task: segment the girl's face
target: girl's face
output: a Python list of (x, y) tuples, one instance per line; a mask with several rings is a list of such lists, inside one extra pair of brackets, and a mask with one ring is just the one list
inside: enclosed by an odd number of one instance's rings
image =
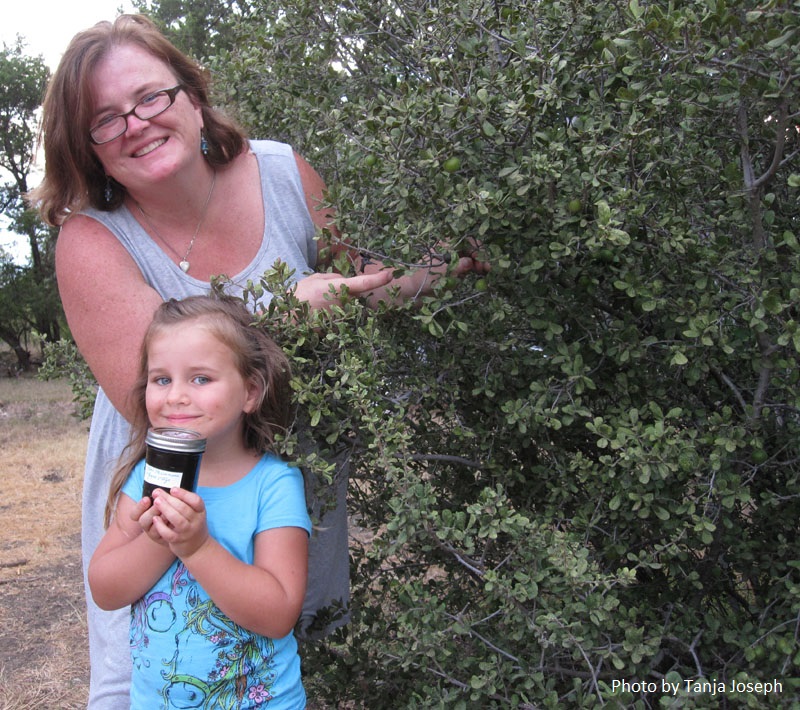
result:
[[(174, 104), (160, 114), (148, 120), (142, 120), (134, 115), (127, 116), (127, 130), (121, 136), (101, 145), (91, 145), (107, 173), (134, 193), (175, 174), (182, 168), (202, 159), (200, 148), (200, 133), (203, 125), (201, 109), (193, 104), (187, 92), (182, 90), (176, 95)], [(93, 100), (92, 126), (107, 116), (127, 113), (139, 102), (154, 92), (176, 86), (180, 82), (167, 65), (137, 45), (127, 44), (113, 48), (97, 65), (90, 83)]]
[(196, 431), (208, 439), (209, 448), (213, 445), (218, 452), (224, 446), (243, 446), (242, 434), (243, 414), (254, 411), (261, 391), (256, 384), (244, 380), (236, 366), (233, 352), (207, 329), (201, 322), (193, 321), (169, 327), (151, 339), (148, 349), (148, 376), (146, 388), (146, 407), (150, 424), (154, 427), (179, 427)]

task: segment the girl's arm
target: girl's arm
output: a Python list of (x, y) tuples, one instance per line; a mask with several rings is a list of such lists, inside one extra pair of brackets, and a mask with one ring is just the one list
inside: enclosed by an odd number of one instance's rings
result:
[(144, 595), (158, 580), (174, 561), (175, 556), (166, 544), (162, 544), (146, 535), (138, 519), (143, 516), (152, 517), (145, 512), (150, 506), (146, 500), (135, 503), (128, 495), (120, 494), (114, 518), (92, 557), (88, 569), (88, 580), (93, 599), (100, 608), (110, 610), (121, 608), (132, 604)]
[(256, 536), (254, 562), (250, 565), (236, 558), (211, 537), (195, 552), (181, 559), (186, 567), (215, 603), (230, 619), (252, 632), (274, 639), (283, 638), (293, 629), (300, 615), (306, 590), (308, 555), (308, 533), (301, 528), (285, 527), (263, 531)]
[(153, 526), (215, 603), (230, 619), (252, 632), (274, 639), (283, 638), (293, 629), (301, 612), (306, 588), (308, 564), (308, 534), (303, 528), (283, 527), (263, 531), (255, 536), (253, 565), (246, 563), (235, 557), (210, 536), (205, 519), (205, 507), (200, 496), (182, 489), (173, 489), (168, 497), (156, 491), (155, 506), (159, 513), (153, 520)]

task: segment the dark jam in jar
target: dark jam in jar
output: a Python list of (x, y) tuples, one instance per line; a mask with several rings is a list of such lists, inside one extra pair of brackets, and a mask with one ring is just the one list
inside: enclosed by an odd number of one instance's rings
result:
[(206, 439), (196, 432), (190, 430), (177, 428), (156, 428), (148, 431), (146, 438), (146, 449), (144, 479), (142, 497), (151, 496), (154, 489), (159, 488), (167, 491), (176, 486), (191, 491), (195, 490), (201, 458), (206, 446)]

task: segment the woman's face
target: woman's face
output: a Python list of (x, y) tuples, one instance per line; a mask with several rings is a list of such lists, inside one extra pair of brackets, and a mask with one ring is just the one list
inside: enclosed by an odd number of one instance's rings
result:
[[(148, 120), (142, 120), (133, 115), (127, 116), (127, 130), (119, 137), (105, 144), (92, 146), (106, 173), (135, 194), (177, 174), (182, 170), (202, 160), (200, 149), (200, 133), (203, 125), (201, 109), (194, 105), (186, 91), (179, 91), (175, 98), (174, 104), (157, 116)], [(168, 66), (139, 46), (129, 44), (113, 48), (96, 67), (90, 83), (94, 103), (91, 124), (96, 124), (101, 118), (114, 114), (124, 114), (140, 101), (153, 92), (174, 87), (179, 81)]]

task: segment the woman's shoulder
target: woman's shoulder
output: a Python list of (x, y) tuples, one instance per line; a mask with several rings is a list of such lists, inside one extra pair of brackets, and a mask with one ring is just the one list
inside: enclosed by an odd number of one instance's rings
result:
[(249, 140), (251, 151), (258, 156), (269, 156), (290, 157), (294, 157), (294, 149), (288, 144), (268, 139)]
[(128, 229), (133, 218), (129, 211), (125, 207), (110, 211), (103, 211), (89, 207), (69, 216), (60, 227), (58, 239), (66, 241), (71, 239), (82, 238), (86, 235), (114, 237), (116, 233)]
[(83, 263), (88, 258), (90, 262), (98, 258), (109, 258), (112, 253), (122, 255), (121, 246), (113, 231), (111, 222), (100, 216), (106, 214), (86, 211), (72, 215), (61, 225), (56, 243), (56, 261), (57, 265), (77, 260), (78, 264)]
[(89, 231), (108, 231), (99, 215), (95, 214), (96, 210), (91, 209), (70, 215), (59, 228), (59, 239), (66, 238), (70, 238), (75, 235), (79, 235)]
[(288, 144), (270, 140), (250, 140), (251, 154), (255, 156), (260, 167), (262, 182), (281, 183), (287, 181), (300, 185), (304, 183), (302, 167), (303, 160), (295, 150)]

